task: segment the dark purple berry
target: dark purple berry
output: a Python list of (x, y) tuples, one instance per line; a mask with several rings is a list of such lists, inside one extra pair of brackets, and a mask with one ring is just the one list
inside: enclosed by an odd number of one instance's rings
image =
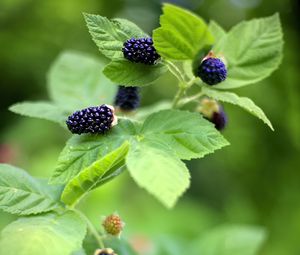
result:
[(224, 108), (220, 106), (220, 108), (219, 112), (214, 112), (210, 119), (208, 120), (211, 121), (213, 123), (214, 123), (216, 129), (221, 131), (222, 130), (226, 127), (227, 121), (227, 116), (223, 109)]
[(220, 58), (208, 58), (203, 61), (202, 62), (198, 68), (197, 73), (197, 75), (201, 78), (203, 82), (209, 85), (215, 85), (225, 80), (227, 76), (227, 70), (225, 65)]
[(115, 106), (118, 106), (121, 110), (126, 111), (130, 111), (135, 109), (139, 106), (140, 102), (139, 88), (137, 87), (131, 87), (119, 86), (118, 91), (115, 98)]
[(217, 101), (212, 99), (204, 98), (201, 102), (201, 104), (199, 108), (200, 113), (202, 114), (204, 118), (208, 120), (214, 124), (216, 129), (221, 130), (222, 130), (226, 127), (228, 119), (227, 120), (227, 116), (223, 108)]
[(160, 58), (160, 56), (155, 49), (153, 45), (153, 41), (152, 38), (148, 37), (149, 38), (132, 38), (124, 42), (122, 50), (124, 57), (132, 62), (139, 63), (141, 63), (149, 65), (153, 65), (157, 63), (157, 62)]
[(95, 134), (103, 134), (109, 130), (112, 126), (113, 122), (115, 118), (113, 108), (103, 104), (104, 105), (99, 106), (86, 108), (79, 111), (75, 111), (72, 115), (69, 116), (66, 122), (68, 129), (74, 134), (90, 133)]

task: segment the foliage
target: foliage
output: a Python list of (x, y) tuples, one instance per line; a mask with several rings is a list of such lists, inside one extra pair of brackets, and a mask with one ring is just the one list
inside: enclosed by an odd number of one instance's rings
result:
[[(162, 58), (158, 65), (150, 66), (130, 62), (122, 57), (122, 44), (127, 39), (147, 36), (136, 24), (124, 19), (110, 19), (97, 15), (85, 14), (85, 19), (92, 38), (102, 54), (112, 61), (107, 64), (84, 54), (73, 52), (63, 53), (55, 62), (51, 68), (48, 77), (49, 102), (26, 102), (13, 105), (9, 110), (23, 115), (46, 119), (64, 125), (63, 122), (69, 114), (76, 110), (101, 103), (112, 104), (116, 88), (115, 83), (127, 86), (142, 86), (150, 85), (169, 70), (178, 80), (178, 91), (170, 108), (154, 112), (144, 110), (143, 117), (135, 116), (121, 117), (117, 126), (105, 135), (84, 134), (72, 136), (59, 156), (57, 167), (48, 183), (32, 177), (22, 170), (8, 165), (1, 165), (0, 196), (0, 209), (18, 215), (32, 215), (17, 220), (4, 229), (0, 241), (0, 253), (11, 254), (19, 253), (24, 254), (84, 254), (82, 243), (86, 233), (86, 224), (99, 246), (103, 246), (101, 236), (89, 221), (75, 206), (81, 198), (96, 188), (111, 180), (127, 169), (136, 183), (153, 195), (168, 208), (172, 208), (177, 200), (190, 185), (190, 173), (183, 160), (199, 159), (229, 144), (222, 134), (216, 130), (212, 124), (198, 113), (179, 109), (189, 103), (205, 96), (242, 107), (263, 121), (272, 129), (272, 125), (262, 110), (249, 99), (227, 91), (221, 91), (248, 85), (264, 79), (277, 69), (282, 57), (282, 33), (278, 14), (271, 17), (242, 22), (227, 32), (214, 22), (207, 25), (203, 19), (186, 10), (170, 4), (165, 4), (160, 21), (160, 27), (153, 31), (154, 45)], [(230, 227), (216, 230), (199, 239), (191, 249), (190, 254), (245, 254), (255, 254), (264, 239), (263, 230)], [(211, 88), (204, 84), (195, 76), (193, 63), (210, 48), (227, 63), (228, 77), (226, 81)], [(116, 247), (124, 254), (134, 254), (130, 247), (125, 243), (114, 240)], [(197, 93), (187, 97), (191, 87), (196, 88)], [(161, 249), (167, 254), (175, 254), (165, 247)], [(231, 242), (227, 247), (228, 235)]]

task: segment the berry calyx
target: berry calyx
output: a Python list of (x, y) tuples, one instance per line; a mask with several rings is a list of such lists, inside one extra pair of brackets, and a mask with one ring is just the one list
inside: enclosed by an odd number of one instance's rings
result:
[(122, 111), (131, 111), (135, 109), (139, 106), (140, 102), (139, 88), (137, 87), (129, 87), (121, 86), (121, 84), (118, 88), (118, 91), (115, 98), (115, 106), (119, 107)]
[(124, 57), (132, 62), (139, 63), (147, 64), (148, 65), (152, 65), (156, 64), (160, 57), (153, 45), (153, 41), (151, 37), (147, 37), (149, 38), (132, 38), (124, 42), (122, 50)]
[(197, 74), (201, 79), (203, 82), (209, 85), (215, 85), (225, 80), (227, 76), (227, 70), (225, 65), (221, 59), (213, 57), (209, 57), (204, 59), (198, 68), (197, 73)]
[(122, 221), (119, 215), (115, 214), (110, 214), (112, 215), (107, 216), (103, 221), (102, 225), (104, 228), (107, 234), (109, 234), (115, 236), (119, 236), (121, 233), (125, 224)]
[(204, 118), (208, 120), (214, 124), (216, 129), (220, 131), (224, 129), (226, 127), (228, 120), (227, 116), (223, 108), (216, 100), (206, 98), (201, 101), (201, 104), (198, 110), (203, 116)]
[(69, 116), (66, 122), (68, 129), (74, 134), (90, 133), (95, 134), (103, 134), (110, 130), (112, 126), (117, 123), (117, 119), (114, 115), (114, 107), (103, 104), (102, 106), (89, 107), (75, 112)]
[(114, 249), (109, 248), (106, 248), (102, 249), (97, 249), (94, 254), (95, 255), (118, 255), (112, 250)]

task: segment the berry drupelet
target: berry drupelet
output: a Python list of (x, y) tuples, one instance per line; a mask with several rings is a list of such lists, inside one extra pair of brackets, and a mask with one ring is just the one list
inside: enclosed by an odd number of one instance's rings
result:
[(227, 120), (227, 116), (223, 108), (216, 100), (206, 98), (202, 100), (201, 103), (200, 107), (198, 109), (203, 116), (204, 118), (208, 120), (214, 124), (216, 129), (221, 131), (222, 130), (226, 127), (228, 119)]
[(137, 87), (131, 87), (119, 86), (118, 89), (118, 91), (115, 98), (115, 106), (119, 107), (121, 110), (126, 111), (131, 111), (139, 107), (140, 101), (139, 88)]
[(211, 57), (204, 59), (198, 68), (197, 73), (197, 75), (201, 78), (203, 82), (209, 85), (215, 85), (225, 80), (227, 76), (227, 70), (225, 65), (221, 59), (212, 57)]
[(149, 38), (132, 38), (124, 42), (122, 50), (124, 57), (132, 62), (139, 63), (141, 63), (149, 65), (153, 65), (157, 63), (158, 59), (160, 59), (160, 56), (155, 49), (153, 45), (153, 41), (151, 37), (147, 37)]
[(86, 108), (79, 111), (75, 111), (72, 115), (69, 116), (66, 122), (68, 129), (74, 134), (90, 133), (95, 134), (103, 134), (109, 130), (116, 121), (116, 117), (114, 115), (114, 111), (113, 107), (104, 104), (100, 106)]
[(118, 255), (110, 248), (106, 248), (102, 249), (97, 249), (94, 254), (95, 255)]

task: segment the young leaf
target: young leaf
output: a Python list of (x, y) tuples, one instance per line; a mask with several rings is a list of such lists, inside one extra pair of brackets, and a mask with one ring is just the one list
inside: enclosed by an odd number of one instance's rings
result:
[(160, 55), (165, 58), (176, 60), (187, 60), (192, 59), (196, 56), (200, 49), (206, 45), (211, 45), (214, 40), (208, 29), (206, 23), (201, 18), (186, 10), (171, 4), (164, 4), (163, 9), (163, 14), (160, 18), (160, 23), (161, 27), (153, 31), (154, 45)]
[(124, 86), (146, 86), (155, 81), (163, 74), (167, 71), (167, 67), (161, 63), (151, 66), (139, 63), (134, 63), (124, 59), (125, 60), (117, 60), (110, 63), (104, 68), (103, 72), (112, 82), (120, 84)]
[(250, 255), (256, 255), (265, 240), (266, 236), (264, 229), (258, 227), (238, 226), (227, 226), (219, 227), (207, 233), (199, 239), (194, 242), (194, 246), (193, 244), (191, 254), (212, 255), (233, 255), (237, 254)]
[(136, 127), (128, 120), (120, 120), (117, 126), (113, 127), (113, 129), (106, 135), (82, 135), (80, 136), (76, 135), (72, 136), (61, 153), (59, 157), (57, 166), (50, 180), (50, 183), (66, 183), (76, 176), (79, 172), (92, 164), (97, 160), (103, 157), (103, 156), (119, 147), (126, 140), (130, 140), (132, 135), (136, 135)]
[(0, 254), (11, 255), (42, 255), (66, 255), (78, 250), (81, 249), (82, 241), (86, 233), (86, 228), (85, 224), (81, 219), (81, 218), (74, 213), (69, 211), (61, 215), (53, 214), (47, 214), (42, 216), (38, 216), (25, 218), (21, 218), (7, 226), (2, 232), (0, 242)]
[(282, 33), (279, 15), (276, 14), (272, 16), (265, 18), (250, 20), (252, 21), (243, 22), (232, 28), (230, 32), (221, 39), (219, 39), (213, 49), (216, 54), (225, 58), (227, 62), (228, 74), (227, 80), (214, 87), (220, 89), (229, 89), (243, 86), (257, 82), (269, 76), (273, 71), (277, 69), (281, 61), (283, 44)]
[(15, 167), (8, 165), (4, 164), (0, 164), (0, 209), (7, 212), (14, 214), (23, 215), (36, 214), (53, 210), (60, 208), (61, 206), (59, 202), (59, 199), (61, 191), (61, 187), (54, 186), (50, 186), (46, 185), (44, 181), (37, 180), (30, 176), (25, 171)]
[(87, 55), (75, 52), (64, 52), (57, 59), (52, 66), (48, 75), (48, 82), (50, 97), (59, 108), (63, 109), (69, 113), (86, 107), (112, 103), (118, 86), (113, 85), (102, 73), (102, 68), (104, 67), (104, 63)]
[(10, 106), (9, 110), (15, 113), (26, 116), (31, 117), (44, 119), (58, 123), (63, 126), (65, 126), (65, 121), (67, 117), (67, 114), (66, 114), (58, 107), (54, 104), (49, 102), (21, 102), (23, 103), (18, 103), (11, 106)]
[(244, 97), (240, 97), (234, 93), (228, 92), (223, 92), (206, 88), (207, 87), (203, 87), (203, 93), (212, 98), (221, 101), (237, 105), (244, 109), (253, 115), (260, 119), (266, 124), (274, 131), (273, 127), (271, 123), (262, 110), (262, 109), (255, 105), (255, 104), (251, 99)]
[(148, 139), (154, 141), (164, 144), (172, 150), (175, 154), (177, 156), (182, 159), (189, 160), (193, 158), (200, 158), (221, 148), (229, 144), (226, 140), (214, 127), (210, 122), (206, 120), (199, 114), (186, 111), (172, 110), (164, 110), (150, 115), (145, 121), (141, 130), (141, 134)]
[(140, 28), (133, 23), (127, 20), (123, 19), (118, 19), (110, 20), (105, 17), (98, 15), (88, 14), (84, 14), (85, 19), (90, 33), (94, 41), (102, 54), (111, 59), (123, 58), (122, 48), (125, 41), (133, 37), (136, 38), (147, 37), (147, 34), (143, 32)]
[(166, 146), (160, 143), (154, 142), (148, 139), (144, 139), (139, 143), (135, 144), (128, 154), (126, 161), (127, 168), (131, 175), (138, 185), (145, 189), (163, 203), (166, 207), (170, 208), (174, 206), (179, 196), (189, 187), (190, 181), (190, 177), (189, 172), (184, 163), (179, 160)]
[(72, 205), (76, 203), (82, 196), (86, 194), (94, 188), (96, 187), (103, 177), (108, 171), (114, 172), (125, 164), (125, 157), (128, 151), (129, 147), (129, 143), (125, 142), (117, 149), (104, 156), (104, 157), (96, 161), (91, 165), (83, 170), (68, 183), (65, 188), (62, 194), (62, 200), (65, 204)]

